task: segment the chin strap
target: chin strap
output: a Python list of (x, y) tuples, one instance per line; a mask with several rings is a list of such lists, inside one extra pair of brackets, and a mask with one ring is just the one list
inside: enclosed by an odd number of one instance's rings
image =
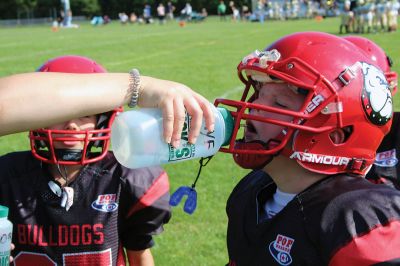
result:
[(78, 149), (55, 149), (55, 153), (57, 158), (57, 160), (68, 161), (81, 161), (83, 155), (82, 154), (83, 151)]
[[(54, 149), (54, 150), (56, 161), (55, 163), (59, 161), (78, 162), (82, 161), (82, 150), (76, 149)], [(51, 160), (52, 158), (51, 152), (48, 150), (37, 150), (37, 154), (44, 158)], [(88, 151), (87, 154), (89, 153)]]
[[(260, 169), (273, 160), (274, 155), (254, 154), (233, 154), (234, 161), (241, 167), (245, 169)], [(266, 150), (268, 145), (268, 144), (261, 141), (244, 142), (243, 140), (235, 142), (235, 149), (242, 150), (250, 150), (254, 151), (259, 150)]]

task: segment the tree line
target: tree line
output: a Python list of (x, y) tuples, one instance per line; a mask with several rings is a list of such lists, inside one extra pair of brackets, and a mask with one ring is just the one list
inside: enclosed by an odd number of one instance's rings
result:
[[(113, 18), (118, 18), (118, 13), (123, 12), (129, 13), (134, 12), (138, 15), (141, 15), (145, 3), (151, 4), (153, 16), (155, 16), (156, 5), (161, 2), (165, 5), (168, 0), (70, 0), (70, 4), (73, 16), (85, 16), (89, 18), (95, 15), (107, 15)], [(63, 8), (63, 6), (60, 0), (0, 0), (0, 19), (5, 19), (51, 17), (59, 16), (60, 12)], [(178, 13), (184, 6), (189, 1), (195, 11), (199, 11), (203, 8), (206, 8), (209, 14), (216, 14), (218, 5), (220, 0), (173, 0), (171, 1), (176, 8), (175, 13)], [(235, 0), (235, 5), (239, 7), (246, 5), (251, 8), (251, 0)], [(227, 7), (227, 13), (229, 14), (230, 10), (228, 6), (230, 0), (224, 0)]]

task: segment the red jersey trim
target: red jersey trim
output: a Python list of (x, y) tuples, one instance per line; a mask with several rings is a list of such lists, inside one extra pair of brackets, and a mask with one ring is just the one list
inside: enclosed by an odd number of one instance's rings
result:
[(156, 200), (169, 191), (169, 180), (167, 175), (164, 171), (154, 182), (151, 186), (133, 207), (132, 206), (128, 212), (127, 216), (127, 218), (131, 216), (136, 212), (144, 208), (152, 205)]
[(362, 266), (392, 260), (400, 257), (399, 253), (400, 247), (400, 221), (396, 220), (397, 221), (392, 221), (384, 226), (380, 225), (372, 230), (367, 234), (353, 239), (350, 243), (340, 249), (334, 255), (330, 261), (329, 266), (349, 265), (356, 266)]

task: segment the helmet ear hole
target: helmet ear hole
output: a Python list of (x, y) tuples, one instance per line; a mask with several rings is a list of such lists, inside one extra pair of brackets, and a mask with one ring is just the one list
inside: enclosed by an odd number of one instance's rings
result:
[(342, 144), (346, 142), (352, 134), (353, 130), (352, 126), (347, 126), (347, 127), (336, 129), (329, 134), (329, 136), (331, 140), (334, 144)]

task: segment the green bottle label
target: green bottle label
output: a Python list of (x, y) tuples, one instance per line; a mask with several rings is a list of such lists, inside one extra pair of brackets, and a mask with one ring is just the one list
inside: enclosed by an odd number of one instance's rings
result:
[(0, 252), (0, 266), (9, 266), (10, 262), (9, 264), (9, 258), (10, 252)]
[(185, 144), (185, 146), (180, 148), (175, 149), (175, 148), (170, 145), (169, 146), (169, 160), (167, 161), (177, 161), (187, 159), (194, 157), (195, 151), (195, 146), (191, 144)]
[(171, 145), (169, 143), (169, 158), (168, 160), (169, 162), (182, 160), (187, 159), (194, 157), (195, 153), (195, 145), (189, 143), (188, 140), (189, 130), (191, 118), (190, 116), (186, 115), (181, 135), (181, 143), (179, 148), (175, 148)]

